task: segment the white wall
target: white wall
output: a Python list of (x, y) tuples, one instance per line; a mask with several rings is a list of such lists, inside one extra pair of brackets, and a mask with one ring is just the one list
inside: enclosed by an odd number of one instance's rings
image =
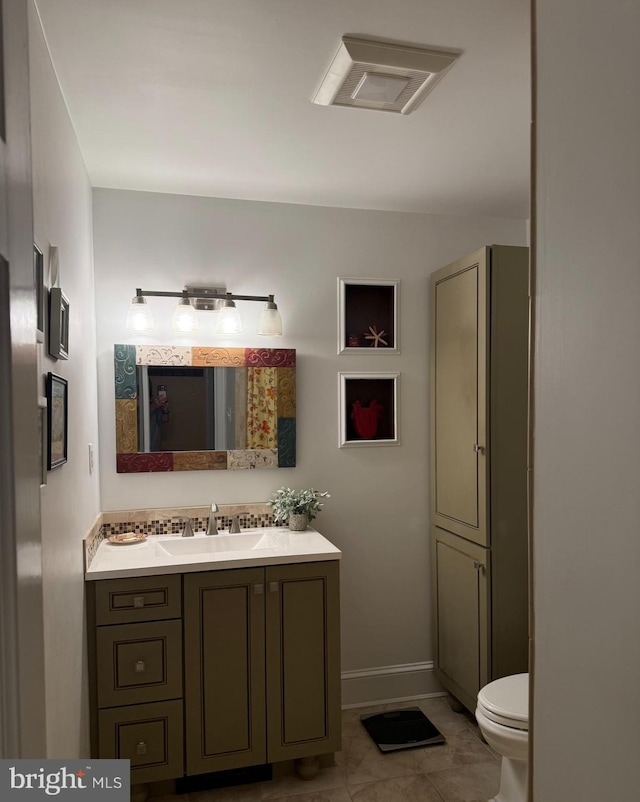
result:
[(534, 551), (535, 665), (534, 726), (534, 792), (536, 802), (637, 801), (640, 784), (640, 680), (640, 246), (640, 105), (638, 99), (640, 4), (635, 0), (612, 3), (602, 0), (537, 0), (538, 84), (537, 248), (537, 323), (535, 356)]
[(61, 285), (70, 302), (69, 360), (55, 361), (46, 354), (46, 346), (41, 346), (41, 391), (44, 395), (44, 376), (49, 370), (69, 380), (68, 462), (48, 474), (48, 485), (41, 490), (42, 542), (46, 680), (47, 757), (73, 757), (89, 755), (82, 539), (99, 512), (99, 487), (97, 471), (90, 477), (88, 467), (88, 443), (98, 444), (95, 329), (93, 278), (91, 190), (86, 171), (51, 63), (36, 11), (30, 2), (30, 76), (35, 240), (47, 259), (50, 244), (60, 247)]
[[(94, 193), (94, 231), (96, 274), (102, 505), (104, 510), (241, 501), (264, 501), (281, 485), (319, 488), (332, 494), (316, 525), (343, 550), (342, 576), (343, 668), (351, 670), (425, 661), (431, 659), (428, 556), (428, 387), (428, 276), (434, 269), (486, 243), (526, 244), (526, 221), (432, 216), (225, 200), (96, 189)], [(186, 282), (222, 282), (236, 294), (275, 294), (284, 320), (285, 336), (277, 341), (263, 340), (265, 345), (298, 349), (297, 468), (284, 470), (125, 475), (115, 473), (113, 343), (136, 341), (124, 329), (125, 312), (137, 286), (152, 290), (180, 290)], [(400, 354), (337, 355), (337, 277), (400, 278)], [(338, 371), (400, 371), (400, 447), (338, 449)], [(147, 341), (174, 342), (168, 326), (173, 300), (150, 299), (159, 331)], [(259, 304), (243, 304), (245, 319), (260, 312)], [(257, 345), (258, 337), (247, 332), (236, 344)], [(214, 344), (213, 336), (200, 332), (198, 343)], [(246, 319), (245, 332), (255, 326)]]

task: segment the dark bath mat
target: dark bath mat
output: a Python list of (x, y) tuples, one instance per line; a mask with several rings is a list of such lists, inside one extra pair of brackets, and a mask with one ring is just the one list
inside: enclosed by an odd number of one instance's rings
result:
[(361, 715), (360, 718), (367, 731), (380, 750), (384, 753), (403, 749), (444, 744), (446, 740), (439, 731), (418, 707), (377, 713)]

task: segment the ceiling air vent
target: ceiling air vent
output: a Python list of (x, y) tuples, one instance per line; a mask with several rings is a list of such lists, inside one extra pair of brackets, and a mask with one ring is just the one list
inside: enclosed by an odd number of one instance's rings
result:
[(320, 105), (335, 105), (363, 108), (407, 114), (414, 110), (461, 54), (451, 51), (446, 52), (388, 42), (345, 36), (344, 37), (312, 101)]

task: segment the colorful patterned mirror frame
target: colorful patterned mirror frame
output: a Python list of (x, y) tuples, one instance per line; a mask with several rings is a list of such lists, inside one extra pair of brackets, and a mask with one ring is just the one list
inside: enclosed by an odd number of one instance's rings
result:
[[(294, 349), (234, 348), (115, 344), (114, 349), (116, 444), (117, 473), (165, 472), (193, 470), (233, 470), (296, 467), (296, 353)], [(236, 401), (235, 448), (227, 450), (204, 449), (198, 450), (140, 450), (142, 418), (142, 400), (138, 385), (140, 368), (145, 366), (150, 369), (159, 368), (171, 369), (177, 375), (183, 367), (188, 374), (200, 373), (199, 368), (245, 368), (235, 372), (233, 382)]]

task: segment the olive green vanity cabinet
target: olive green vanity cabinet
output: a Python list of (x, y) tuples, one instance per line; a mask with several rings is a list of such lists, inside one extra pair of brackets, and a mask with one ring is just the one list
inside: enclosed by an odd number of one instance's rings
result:
[(187, 732), (187, 775), (324, 754), (340, 749), (339, 577), (337, 561), (189, 574), (184, 576), (185, 620), (185, 699)]
[(131, 780), (133, 784), (174, 778), (183, 774), (183, 712), (182, 597), (181, 578), (178, 574), (94, 582), (88, 585), (92, 712), (92, 753), (99, 758), (123, 758), (131, 760)]
[(93, 754), (99, 757), (115, 757), (131, 759), (131, 783), (142, 783), (332, 753), (341, 749), (339, 622), (339, 562), (328, 561), (90, 582), (88, 588), (91, 631)]
[(501, 676), (528, 670), (527, 548), (528, 336), (529, 305), (528, 248), (491, 245), (449, 265), (431, 275), (431, 517), (435, 666), (436, 678), (463, 704), (474, 711), (478, 691), (486, 683)]

